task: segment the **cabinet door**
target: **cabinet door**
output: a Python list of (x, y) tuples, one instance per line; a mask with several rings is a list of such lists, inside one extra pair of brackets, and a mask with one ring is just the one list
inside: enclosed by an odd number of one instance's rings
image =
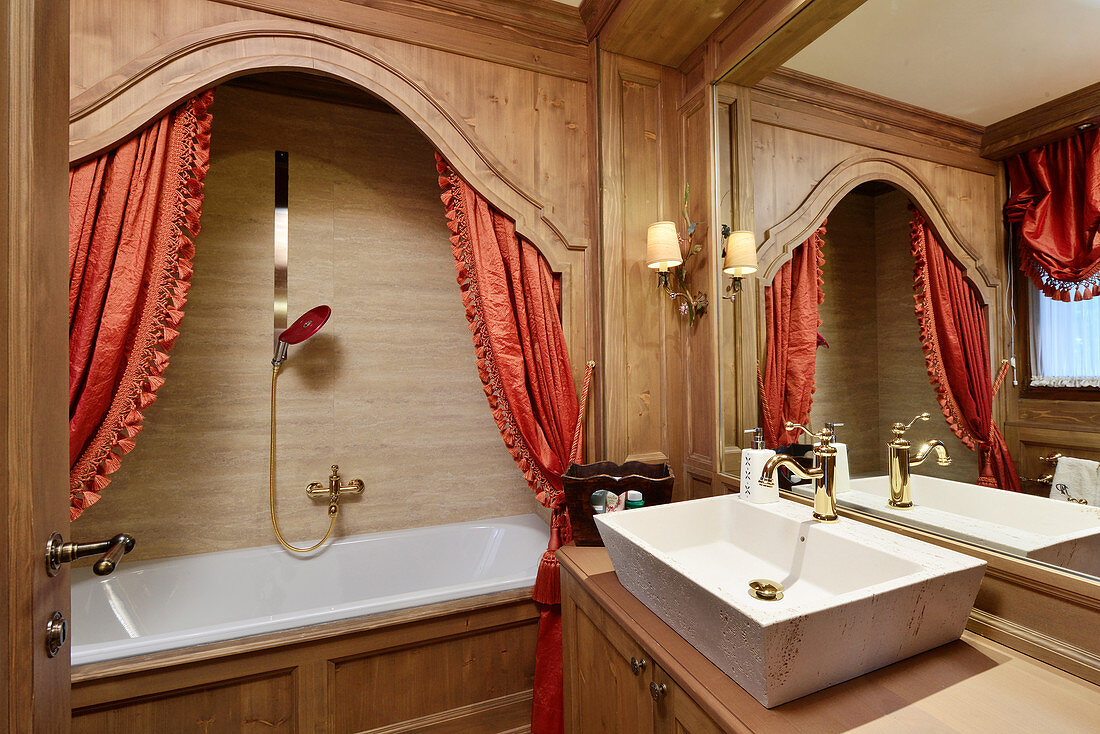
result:
[(595, 621), (581, 608), (566, 598), (564, 608), (567, 667), (565, 671), (567, 695), (566, 731), (572, 734), (654, 734), (654, 705), (649, 689), (652, 680), (651, 665), (645, 658), (642, 650), (616, 625), (607, 620)]
[(717, 725), (660, 667), (654, 667), (651, 696), (656, 701), (654, 714), (655, 720), (655, 734), (723, 734), (724, 730)]

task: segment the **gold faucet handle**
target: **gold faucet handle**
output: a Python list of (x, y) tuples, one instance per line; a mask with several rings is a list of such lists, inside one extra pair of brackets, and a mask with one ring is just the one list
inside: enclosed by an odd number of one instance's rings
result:
[(927, 412), (922, 412), (922, 413), (913, 418), (908, 424), (898, 422), (894, 424), (892, 429), (895, 437), (900, 437), (911, 428), (913, 424), (919, 420), (924, 421), (928, 421), (931, 415)]
[(844, 424), (840, 423), (832, 424), (828, 424), (817, 434), (804, 425), (790, 421), (786, 421), (785, 428), (788, 431), (798, 428), (808, 435), (813, 438), (819, 439), (823, 445), (827, 445), (833, 440), (834, 434), (832, 426), (843, 426)]
[(798, 427), (801, 431), (812, 437), (819, 438), (819, 434), (814, 433), (811, 429), (799, 423), (787, 420), (785, 423), (785, 431), (791, 431)]

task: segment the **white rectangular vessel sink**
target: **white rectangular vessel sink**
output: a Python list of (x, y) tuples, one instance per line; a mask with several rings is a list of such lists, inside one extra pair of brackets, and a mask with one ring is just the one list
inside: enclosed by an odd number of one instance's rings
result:
[(1094, 575), (1100, 575), (1100, 508), (923, 475), (911, 475), (914, 508), (903, 510), (888, 506), (889, 480), (885, 475), (851, 480), (851, 490), (838, 495), (838, 504), (895, 520), (914, 527), (940, 533), (1005, 552), (1026, 557)]
[[(980, 583), (985, 562), (848, 519), (827, 525), (810, 520), (811, 508), (787, 501), (757, 505), (729, 495), (595, 516), (598, 527), (621, 584), (767, 708), (773, 707), (959, 638), (962, 633)], [(749, 583), (760, 578), (783, 586), (782, 598), (769, 601), (752, 596)]]

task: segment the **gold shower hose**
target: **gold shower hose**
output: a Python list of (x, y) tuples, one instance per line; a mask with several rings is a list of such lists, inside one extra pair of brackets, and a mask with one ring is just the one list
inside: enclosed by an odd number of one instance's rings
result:
[(280, 364), (274, 364), (272, 373), (270, 414), (270, 455), (269, 466), (269, 503), (271, 523), (279, 543), (288, 550), (298, 553), (307, 553), (317, 549), (327, 541), (333, 531), (338, 511), (338, 506), (334, 504), (330, 506), (329, 512), (330, 520), (328, 528), (323, 538), (315, 544), (307, 548), (300, 548), (292, 545), (286, 541), (280, 531), (277, 521), (275, 499), (275, 487), (276, 465), (275, 461), (276, 451), (276, 393), (277, 379), (280, 369)]

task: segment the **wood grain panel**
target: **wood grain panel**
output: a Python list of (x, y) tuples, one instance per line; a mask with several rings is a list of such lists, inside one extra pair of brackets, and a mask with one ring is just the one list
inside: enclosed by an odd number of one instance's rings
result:
[[(377, 729), (428, 714), (442, 712), (517, 693), (524, 694), (532, 686), (535, 635), (530, 624), (387, 652), (382, 655), (343, 659), (334, 662), (334, 695), (339, 704), (336, 710), (335, 731), (341, 733)], [(509, 675), (514, 670), (530, 671), (526, 676)]]
[[(192, 648), (91, 665), (74, 670), (73, 695), (76, 731), (112, 731), (155, 734), (165, 731), (254, 731), (331, 731), (348, 718), (347, 709), (390, 721), (370, 731), (380, 734), (412, 732), (497, 734), (529, 726), (535, 642), (539, 613), (527, 590), (467, 599)], [(373, 676), (365, 680), (356, 677), (370, 670)], [(350, 687), (338, 695), (338, 682)]]
[(160, 734), (225, 734), (296, 731), (294, 703), (294, 676), (290, 671), (259, 678), (226, 682), (216, 686), (176, 692), (169, 696), (115, 703), (106, 708), (77, 709), (73, 713), (72, 734), (100, 734), (104, 732), (156, 732)]
[(54, 612), (70, 616), (69, 575), (67, 569), (50, 579), (42, 565), (43, 542), (55, 531), (69, 539), (66, 423), (67, 341), (66, 285), (67, 191), (63, 146), (65, 109), (61, 99), (67, 79), (68, 0), (28, 0), (3, 3), (0, 13), (0, 231), (0, 327), (6, 352), (0, 367), (0, 506), (4, 507), (0, 525), (0, 691), (0, 731), (21, 732), (66, 731), (68, 648), (63, 646), (56, 657), (47, 657), (44, 629)]
[[(716, 115), (714, 89), (708, 85), (697, 95), (683, 102), (678, 108), (680, 119), (681, 172), (680, 177), (690, 192), (688, 207), (691, 220), (698, 223), (693, 240), (703, 248), (691, 259), (689, 275), (693, 288), (707, 293), (711, 305), (719, 302), (716, 290), (719, 270), (720, 228), (713, 225), (718, 215), (714, 176), (715, 153), (714, 144), (715, 138), (714, 121)], [(717, 346), (719, 310), (715, 304), (709, 308), (707, 313), (684, 332), (684, 370), (687, 377), (684, 404), (686, 422), (685, 455), (692, 463), (713, 467), (718, 457), (717, 420)]]
[(82, 539), (109, 537), (125, 528), (139, 539), (131, 558), (146, 559), (274, 543), (267, 515), (267, 461), (272, 305), (273, 154), (276, 149), (290, 151), (289, 305), (292, 318), (319, 302), (332, 304), (335, 313), (320, 335), (292, 350), (279, 384), (278, 505), (283, 533), (300, 540), (319, 537), (325, 527), (325, 506), (304, 496), (305, 485), (326, 479), (330, 463), (340, 464), (345, 479), (364, 478), (366, 495), (343, 502), (336, 534), (345, 535), (532, 512), (536, 502), (500, 437), (484, 397), (457, 285), (430, 144), (400, 115), (223, 86), (213, 108), (216, 130), (187, 311), (160, 399), (147, 410), (146, 429), (103, 496), (78, 522)]
[(606, 459), (616, 460), (671, 461), (677, 475), (682, 458), (682, 321), (674, 306), (656, 289), (656, 275), (645, 264), (647, 226), (655, 221), (675, 219), (682, 230), (678, 202), (683, 190), (679, 175), (679, 133), (674, 101), (678, 91), (676, 72), (602, 51), (600, 93), (602, 107), (600, 149), (602, 179), (601, 246), (604, 344), (603, 384)]
[(647, 689), (648, 675), (634, 674), (629, 659), (645, 659), (644, 652), (617, 627), (607, 627), (603, 619), (592, 620), (585, 611), (573, 605), (570, 616), (570, 643), (574, 649), (570, 674), (573, 684), (570, 690), (574, 697), (570, 710), (577, 712), (567, 725), (567, 730), (575, 734), (618, 731), (646, 734), (653, 731), (653, 708)]
[(662, 0), (620, 0), (603, 23), (599, 33), (600, 47), (611, 52), (671, 67), (677, 67), (741, 4), (743, 0), (683, 0), (673, 3)]

